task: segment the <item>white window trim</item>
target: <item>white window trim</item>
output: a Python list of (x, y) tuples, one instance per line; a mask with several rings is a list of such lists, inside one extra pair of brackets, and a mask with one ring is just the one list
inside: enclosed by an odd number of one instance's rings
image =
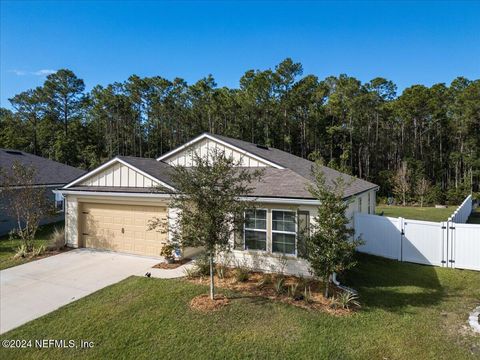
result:
[[(292, 256), (297, 257), (298, 249), (297, 251), (298, 239), (298, 212), (297, 210), (285, 209), (271, 209), (271, 247), (270, 252), (273, 254), (283, 254), (286, 256)], [(287, 212), (294, 213), (295, 215), (295, 230), (294, 232), (286, 231), (274, 230), (273, 227), (273, 213), (274, 211), (283, 212)], [(293, 235), (292, 234), (295, 236), (294, 253), (288, 254), (287, 253), (275, 252), (273, 250), (273, 234), (276, 233)]]
[[(267, 228), (263, 229), (247, 228), (245, 225), (243, 228), (243, 243), (244, 247), (243, 250), (246, 251), (253, 251), (263, 253), (268, 253), (268, 209), (264, 208), (255, 208), (254, 211), (261, 210), (265, 211), (266, 213), (265, 221), (266, 227)], [(247, 249), (246, 244), (246, 239), (245, 232), (247, 231), (251, 231), (264, 232), (265, 234), (265, 250), (255, 249)], [(244, 213), (244, 220), (246, 216), (246, 213)]]

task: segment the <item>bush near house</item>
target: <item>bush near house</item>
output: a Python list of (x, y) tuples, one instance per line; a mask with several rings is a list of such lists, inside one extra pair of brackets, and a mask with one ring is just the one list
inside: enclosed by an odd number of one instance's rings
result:
[[(15, 258), (15, 255), (22, 244), (22, 240), (15, 238), (11, 238), (7, 235), (0, 238), (0, 270), (25, 263), (35, 260), (35, 257), (29, 256)], [(33, 245), (36, 250), (43, 246), (48, 250), (53, 250), (54, 246), (58, 251), (61, 240), (61, 233), (64, 226), (64, 221), (40, 226), (33, 240)], [(55, 252), (49, 253), (54, 254)]]

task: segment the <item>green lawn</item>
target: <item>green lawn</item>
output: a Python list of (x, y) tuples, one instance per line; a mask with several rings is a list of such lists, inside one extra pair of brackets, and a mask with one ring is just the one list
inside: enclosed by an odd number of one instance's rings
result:
[[(20, 246), (21, 242), (20, 240), (10, 240), (7, 234), (6, 236), (0, 237), (0, 270), (25, 263), (34, 260), (34, 259), (27, 258), (13, 259), (16, 249)], [(42, 244), (47, 244), (50, 235), (55, 227), (59, 228), (64, 226), (64, 221), (54, 223), (41, 226), (37, 232), (35, 242), (35, 246), (38, 246)]]
[(434, 207), (419, 207), (399, 206), (377, 205), (376, 208), (376, 214), (378, 215), (383, 212), (383, 216), (394, 217), (401, 217), (409, 219), (429, 221), (438, 222), (442, 221), (446, 221), (455, 210), (458, 206), (451, 205), (446, 208), (442, 208), (438, 209)]
[(480, 207), (477, 207), (474, 212), (473, 211), (469, 218), (467, 222), (468, 223), (476, 224), (480, 224)]
[(99, 359), (242, 359), (246, 358), (271, 359), (480, 359), (480, 338), (465, 330), (468, 313), (480, 301), (480, 272), (447, 269), (403, 263), (359, 254), (360, 266), (348, 275), (348, 284), (360, 290), (363, 307), (359, 313), (346, 317), (338, 317), (260, 298), (252, 298), (236, 294), (230, 305), (214, 313), (204, 314), (190, 310), (188, 304), (193, 297), (207, 291), (206, 287), (192, 284), (184, 280), (166, 280), (132, 277), (75, 302), (3, 335), (0, 339), (66, 339), (94, 341), (95, 345), (90, 349), (0, 349), (0, 359), (71, 359), (76, 358)]

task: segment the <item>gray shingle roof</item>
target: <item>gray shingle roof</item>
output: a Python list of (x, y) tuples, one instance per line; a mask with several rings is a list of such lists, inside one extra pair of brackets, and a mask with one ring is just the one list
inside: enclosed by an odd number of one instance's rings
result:
[(127, 156), (117, 156), (117, 158), (121, 159), (139, 169), (163, 182), (173, 186), (171, 181), (170, 176), (172, 169), (170, 165), (162, 161), (158, 161), (152, 158), (147, 158)]
[[(277, 197), (310, 199), (314, 198), (305, 187), (314, 180), (312, 176), (312, 167), (314, 163), (278, 149), (258, 147), (254, 144), (239, 140), (213, 134), (209, 135), (255, 155), (259, 156), (284, 168), (280, 169), (269, 167), (264, 168), (264, 173), (261, 179), (252, 183), (253, 191), (252, 196), (263, 197)], [(128, 163), (163, 182), (173, 187), (176, 187), (171, 178), (172, 168), (169, 164), (150, 158), (145, 158), (126, 156), (116, 156), (120, 159)], [(334, 187), (334, 181), (339, 177), (343, 178), (346, 185), (344, 196), (348, 197), (377, 187), (375, 184), (362, 180), (327, 167), (322, 167), (327, 185)], [(101, 191), (111, 191), (143, 192), (147, 193), (151, 191), (139, 188), (73, 187), (70, 190)]]
[[(257, 145), (245, 141), (208, 133), (211, 136), (217, 138), (225, 142), (263, 158), (283, 167), (291, 170), (305, 179), (310, 181), (314, 181), (312, 174), (312, 167), (314, 163), (310, 161), (281, 150), (273, 148), (258, 147)], [(334, 181), (340, 177), (344, 180), (346, 186), (344, 196), (348, 197), (377, 187), (377, 185), (361, 179), (340, 172), (325, 166), (321, 166), (325, 177), (326, 184), (333, 187)]]
[[(31, 166), (36, 170), (35, 179), (35, 185), (42, 185), (66, 184), (86, 173), (86, 171), (70, 166), (45, 158), (21, 151), (0, 148), (0, 168), (9, 174), (11, 173), (14, 163), (17, 161), (25, 166)], [(2, 185), (0, 178), (0, 188)]]

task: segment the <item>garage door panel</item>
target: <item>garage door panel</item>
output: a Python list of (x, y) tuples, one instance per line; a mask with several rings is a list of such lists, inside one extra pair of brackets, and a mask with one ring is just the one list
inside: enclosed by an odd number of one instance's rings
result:
[(165, 217), (166, 213), (166, 207), (134, 206), (128, 206), (112, 204), (93, 204), (85, 203), (83, 206), (84, 219), (83, 232), (89, 234), (84, 237), (84, 246), (87, 247), (105, 249), (123, 252), (154, 256), (159, 256), (161, 249), (166, 242), (167, 235), (159, 233), (155, 231), (148, 231), (148, 221), (155, 217)]

